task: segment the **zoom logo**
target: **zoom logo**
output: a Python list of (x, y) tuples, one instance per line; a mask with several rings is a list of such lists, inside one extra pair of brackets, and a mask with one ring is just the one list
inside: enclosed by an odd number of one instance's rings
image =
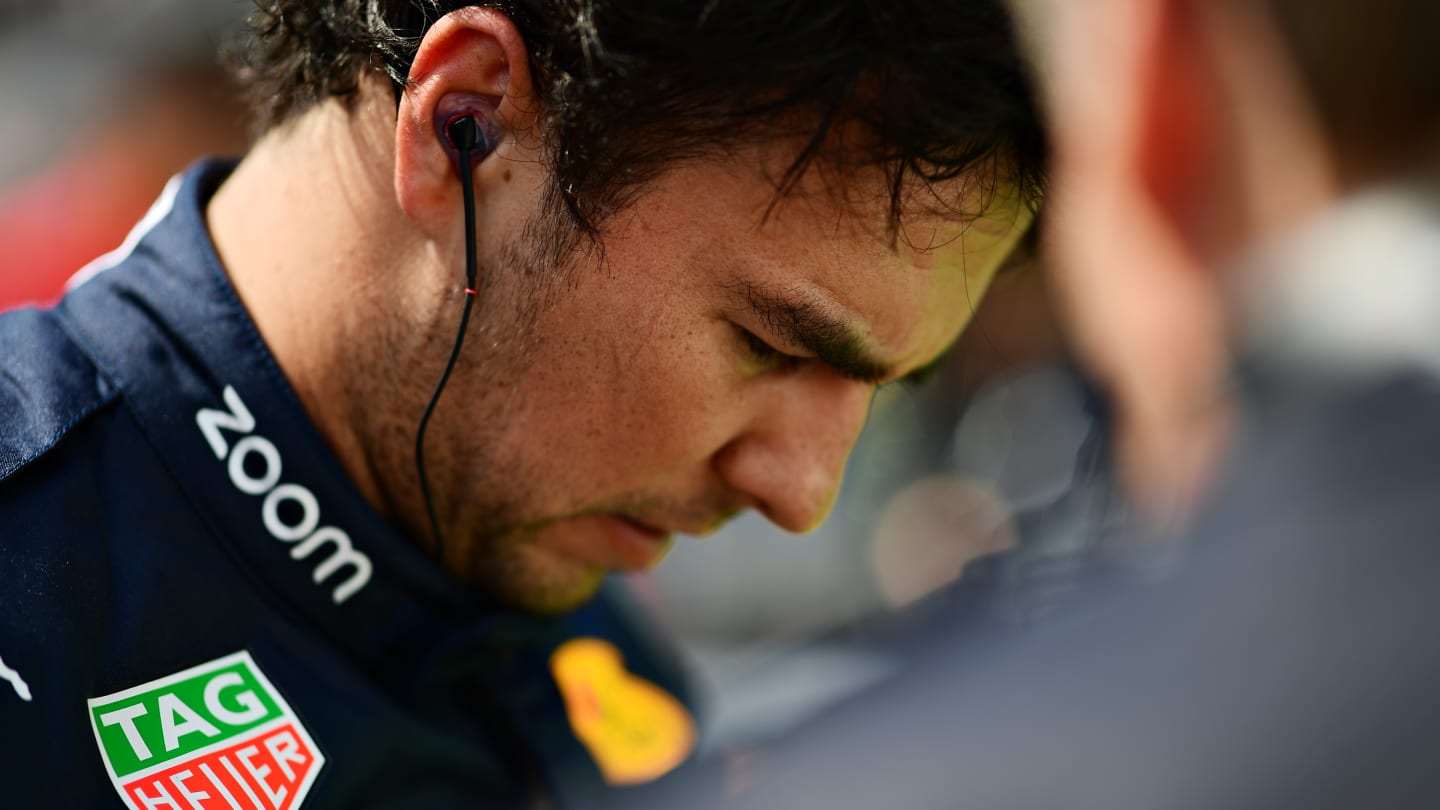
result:
[[(204, 408), (196, 412), (196, 423), (217, 458), (226, 463), (230, 481), (241, 493), (259, 498), (262, 523), (274, 540), (290, 545), (289, 556), (297, 562), (321, 553), (313, 572), (313, 580), (317, 585), (345, 570), (351, 574), (333, 587), (332, 599), (337, 605), (344, 602), (369, 583), (373, 566), (366, 555), (354, 549), (351, 538), (340, 528), (322, 524), (321, 508), (314, 494), (302, 485), (282, 482), (283, 461), (279, 450), (273, 442), (255, 432), (255, 419), (233, 386), (226, 386), (223, 395), (228, 411)], [(226, 439), (226, 432), (242, 436), (232, 446)], [(291, 504), (283, 517), (282, 505)]]

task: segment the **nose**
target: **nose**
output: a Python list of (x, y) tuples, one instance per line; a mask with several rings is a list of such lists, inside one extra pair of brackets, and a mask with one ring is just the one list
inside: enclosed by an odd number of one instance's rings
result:
[(715, 455), (715, 467), (725, 485), (782, 529), (801, 533), (817, 527), (829, 513), (837, 494), (848, 455), (865, 422), (873, 392), (872, 387), (828, 372), (776, 385), (759, 403), (746, 428)]

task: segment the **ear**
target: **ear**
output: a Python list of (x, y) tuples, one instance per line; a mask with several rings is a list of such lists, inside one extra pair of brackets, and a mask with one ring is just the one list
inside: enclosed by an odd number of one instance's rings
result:
[(457, 234), (454, 222), (460, 215), (460, 196), (454, 152), (444, 134), (445, 123), (458, 114), (475, 114), (490, 142), (490, 153), (477, 152), (472, 165), (477, 199), (485, 199), (486, 191), (499, 185), (502, 171), (493, 156), (508, 156), (535, 145), (520, 143), (532, 133), (538, 117), (538, 104), (533, 97), (527, 49), (511, 19), (494, 9), (470, 7), (448, 13), (431, 26), (419, 45), (398, 110), (396, 136), (395, 187), (401, 210), (425, 232), (434, 236)]
[(1152, 0), (1141, 34), (1143, 38), (1138, 59), (1133, 171), (1140, 188), (1154, 205), (1156, 215), (1172, 229), (1191, 253), (1201, 257), (1213, 250), (1221, 231), (1229, 229), (1223, 185), (1231, 174), (1223, 164), (1224, 140), (1221, 78), (1208, 47), (1203, 24), (1188, 0)]

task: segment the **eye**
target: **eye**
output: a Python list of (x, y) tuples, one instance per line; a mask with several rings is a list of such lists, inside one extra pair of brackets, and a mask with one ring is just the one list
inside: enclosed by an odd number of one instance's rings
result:
[(736, 327), (743, 346), (750, 358), (765, 370), (788, 370), (799, 364), (804, 358), (784, 353), (772, 346), (756, 335), (743, 327)]
[(930, 381), (936, 377), (942, 366), (938, 361), (909, 374), (895, 382), (908, 392), (913, 393), (925, 387)]
[(880, 388), (888, 388), (897, 386), (908, 394), (914, 394), (929, 384), (947, 364), (949, 355), (949, 350), (925, 366), (911, 372), (903, 377), (883, 384)]

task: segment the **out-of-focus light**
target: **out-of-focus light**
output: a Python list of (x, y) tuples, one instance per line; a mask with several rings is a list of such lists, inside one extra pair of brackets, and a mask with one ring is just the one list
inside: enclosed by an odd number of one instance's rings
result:
[(974, 479), (946, 475), (924, 478), (904, 488), (886, 503), (877, 522), (870, 549), (871, 564), (879, 589), (889, 604), (897, 608), (908, 605), (956, 580), (970, 560), (1013, 547), (1017, 537), (1012, 509), (993, 487)]
[(1077, 454), (1095, 426), (1093, 418), (1087, 412), (1083, 394), (1074, 375), (1056, 369), (1043, 367), (994, 382), (978, 394), (966, 412), (954, 434), (950, 458), (954, 471), (993, 483), (1003, 499), (1020, 512), (1048, 506), (1074, 487)]

